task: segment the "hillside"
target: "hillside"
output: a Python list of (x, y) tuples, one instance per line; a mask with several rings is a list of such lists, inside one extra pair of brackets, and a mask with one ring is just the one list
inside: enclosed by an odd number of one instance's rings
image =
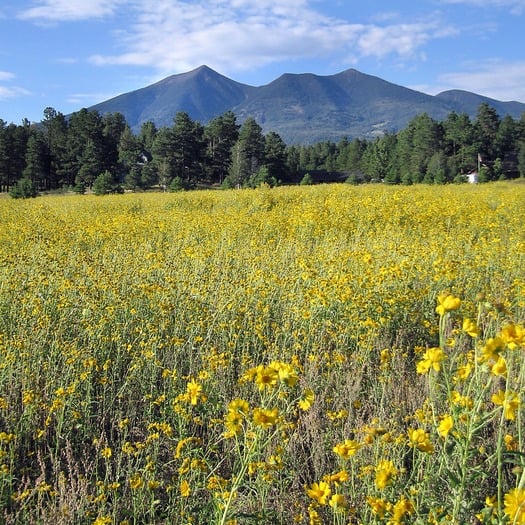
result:
[(416, 115), (425, 112), (435, 119), (442, 120), (452, 111), (475, 117), (479, 103), (485, 102), (494, 107), (502, 117), (507, 114), (518, 119), (525, 110), (525, 104), (517, 102), (502, 102), (468, 92), (457, 90), (448, 91), (432, 96), (350, 69), (334, 75), (322, 76), (311, 74), (284, 74), (268, 84), (257, 87), (235, 82), (204, 65), (190, 72), (173, 75), (150, 86), (118, 96), (88, 108), (104, 114), (117, 111), (123, 114), (134, 131), (138, 131), (144, 122), (152, 121), (159, 127), (171, 125), (176, 112), (184, 111), (193, 119), (204, 124), (228, 110), (234, 111), (241, 123), (248, 117), (254, 117), (265, 131), (276, 131), (287, 143), (309, 144), (325, 140), (337, 141), (342, 138), (371, 137), (400, 130)]

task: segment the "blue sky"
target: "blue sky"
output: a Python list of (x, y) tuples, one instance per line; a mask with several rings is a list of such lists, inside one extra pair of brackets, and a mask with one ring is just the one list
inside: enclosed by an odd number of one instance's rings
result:
[(204, 64), (236, 81), (258, 86), (268, 83), (284, 73), (334, 74), (350, 68), (431, 94), (454, 88), (467, 90), (501, 100), (525, 101), (525, 0), (207, 0), (203, 1), (153, 0), (3, 0), (0, 4), (0, 119), (19, 124), (24, 117), (34, 122), (41, 120), (44, 108), (50, 106), (66, 114), (150, 84), (172, 74), (185, 72)]

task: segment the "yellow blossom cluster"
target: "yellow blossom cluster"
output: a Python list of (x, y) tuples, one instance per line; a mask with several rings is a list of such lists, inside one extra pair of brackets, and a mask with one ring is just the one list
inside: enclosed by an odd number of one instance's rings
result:
[(334, 185), (246, 190), (92, 196), (49, 195), (32, 200), (0, 199), (0, 493), (3, 519), (10, 523), (116, 523), (455, 523), (523, 523), (523, 411), (525, 331), (525, 243), (523, 232), (525, 186), (516, 182), (484, 185), (420, 187)]

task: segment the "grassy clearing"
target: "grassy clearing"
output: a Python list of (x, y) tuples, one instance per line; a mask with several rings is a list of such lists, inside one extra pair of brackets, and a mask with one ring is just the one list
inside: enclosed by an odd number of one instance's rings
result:
[(524, 386), (525, 255), (523, 185), (501, 183), (481, 186), (399, 187), (339, 185), (175, 194), (134, 194), (114, 196), (51, 196), (29, 201), (4, 200), (0, 210), (0, 513), (5, 523), (81, 524), (130, 523), (525, 523), (524, 426), (520, 395)]

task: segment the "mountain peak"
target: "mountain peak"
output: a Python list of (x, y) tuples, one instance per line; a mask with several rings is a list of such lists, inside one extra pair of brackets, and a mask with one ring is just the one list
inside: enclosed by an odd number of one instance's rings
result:
[(119, 96), (91, 107), (101, 113), (121, 112), (134, 131), (139, 131), (143, 122), (152, 121), (159, 127), (172, 125), (177, 112), (184, 111), (193, 119), (204, 124), (231, 109), (240, 122), (251, 116), (262, 126), (264, 132), (275, 131), (288, 143), (305, 144), (323, 141), (337, 141), (343, 138), (370, 138), (404, 128), (413, 117), (424, 112), (436, 120), (444, 120), (452, 111), (464, 112), (475, 118), (480, 102), (488, 102), (501, 116), (508, 114), (518, 119), (525, 110), (525, 105), (517, 102), (501, 102), (468, 92), (454, 90), (431, 96), (361, 72), (352, 68), (333, 75), (321, 76), (312, 73), (284, 74), (266, 85), (254, 87), (231, 80), (203, 64), (190, 71), (170, 76), (152, 85)]

